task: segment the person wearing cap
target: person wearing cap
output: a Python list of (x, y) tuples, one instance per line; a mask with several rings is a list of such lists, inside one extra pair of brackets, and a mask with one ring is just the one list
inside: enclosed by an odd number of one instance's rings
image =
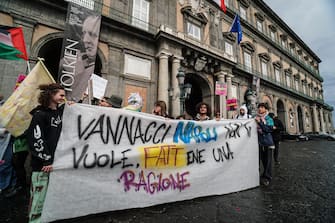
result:
[(114, 95), (110, 96), (112, 97), (103, 97), (103, 98), (99, 100), (98, 105), (104, 107), (110, 107), (117, 108), (121, 108), (122, 103), (123, 99), (121, 97)]
[(248, 110), (246, 106), (247, 105), (242, 105), (239, 110), (239, 115), (238, 113), (235, 117), (235, 119), (248, 119), (252, 117), (250, 116), (252, 115), (248, 114)]
[(274, 124), (273, 119), (269, 116), (267, 103), (259, 103), (258, 106), (258, 111), (257, 115), (255, 119), (257, 123), (258, 140), (260, 153), (260, 160), (262, 161), (263, 167), (263, 173), (261, 176), (261, 182), (264, 186), (268, 186), (270, 183), (272, 179), (272, 149), (274, 149), (274, 144), (273, 139), (271, 134), (273, 130), (273, 126)]
[(284, 127), (282, 123), (278, 118), (278, 117), (273, 114), (275, 113), (269, 113), (269, 116), (273, 119), (274, 123), (272, 135), (275, 147), (274, 152), (274, 160), (276, 165), (279, 165), (280, 163), (278, 158), (279, 156), (279, 147), (281, 139), (281, 133), (284, 129)]

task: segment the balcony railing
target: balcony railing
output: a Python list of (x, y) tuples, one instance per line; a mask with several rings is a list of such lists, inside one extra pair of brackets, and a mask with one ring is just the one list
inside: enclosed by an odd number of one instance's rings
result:
[(238, 68), (250, 74), (250, 75), (254, 75), (262, 79), (267, 81), (274, 85), (278, 86), (292, 93), (300, 96), (305, 98), (309, 100), (314, 100), (313, 98), (308, 95), (304, 94), (301, 92), (289, 87), (284, 83), (283, 82), (279, 82), (274, 78), (271, 76), (265, 75), (261, 73), (256, 70), (242, 64), (238, 63), (237, 65), (237, 69)]
[[(272, 44), (289, 55), (294, 58), (295, 61), (299, 63), (299, 65), (303, 67), (314, 76), (319, 79), (323, 81), (323, 79), (320, 75), (318, 71), (311, 69), (311, 67), (307, 66), (302, 59), (299, 58), (288, 49), (290, 48), (284, 47), (280, 44), (278, 40), (273, 40), (270, 35), (271, 34), (265, 34), (265, 31), (261, 32), (257, 29), (257, 25), (256, 22), (250, 20), (252, 19), (248, 16), (247, 15), (247, 20), (243, 20), (245, 19), (241, 18), (241, 22), (242, 21), (255, 28), (260, 35), (267, 39), (267, 40), (272, 42)], [(228, 6), (229, 9), (235, 13), (239, 13), (239, 11), (237, 8), (230, 6)], [(264, 31), (264, 27), (263, 25), (263, 29)]]

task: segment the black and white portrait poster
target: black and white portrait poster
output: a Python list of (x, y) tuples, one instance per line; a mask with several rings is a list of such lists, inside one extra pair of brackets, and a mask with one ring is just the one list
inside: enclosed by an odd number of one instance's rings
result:
[(67, 100), (78, 101), (87, 88), (89, 79), (94, 72), (95, 62), (98, 46), (100, 28), (101, 20), (101, 16), (94, 11), (73, 3), (69, 3), (67, 19), (62, 48), (59, 72), (58, 76), (60, 84), (65, 87)]

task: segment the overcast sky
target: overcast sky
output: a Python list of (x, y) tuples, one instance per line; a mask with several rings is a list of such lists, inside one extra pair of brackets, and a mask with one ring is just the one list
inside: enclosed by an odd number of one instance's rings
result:
[[(325, 102), (331, 105), (335, 108), (335, 0), (319, 0), (315, 1), (309, 0), (263, 0), (296, 34), (317, 54), (317, 55), (322, 61), (319, 67), (321, 75), (324, 79), (323, 85), (324, 89)], [(333, 112), (333, 120), (335, 120), (335, 112)]]

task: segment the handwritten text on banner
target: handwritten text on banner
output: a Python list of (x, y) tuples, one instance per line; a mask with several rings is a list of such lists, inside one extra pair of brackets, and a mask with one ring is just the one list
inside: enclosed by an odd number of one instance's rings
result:
[(63, 128), (55, 155), (54, 170), (51, 174), (48, 191), (42, 215), (43, 221), (50, 221), (115, 210), (147, 206), (211, 195), (220, 195), (259, 186), (258, 157), (258, 150), (256, 126), (254, 120), (235, 120), (198, 122), (186, 120), (173, 120), (131, 111), (78, 104), (70, 105), (66, 106), (63, 117)]

